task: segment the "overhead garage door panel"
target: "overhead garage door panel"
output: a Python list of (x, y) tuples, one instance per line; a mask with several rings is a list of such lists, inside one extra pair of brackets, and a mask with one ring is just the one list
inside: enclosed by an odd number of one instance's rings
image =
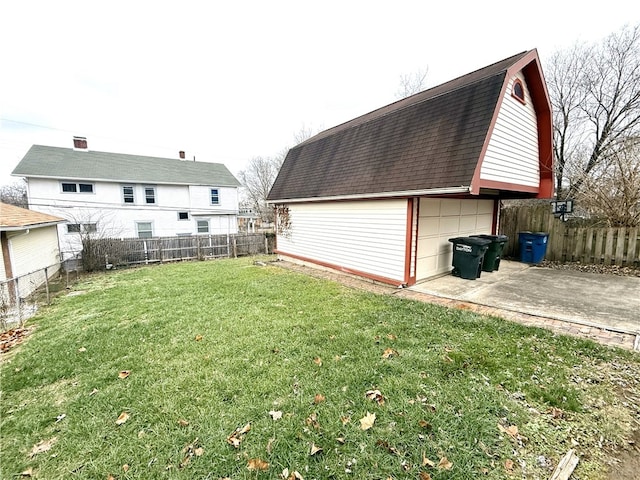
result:
[(477, 234), (492, 234), (494, 200), (438, 199), (421, 198), (420, 203), (420, 210), (418, 222), (418, 238), (416, 276), (418, 281), (427, 278), (449, 272), (451, 268), (452, 254), (452, 245), (448, 240), (453, 237), (466, 236)]

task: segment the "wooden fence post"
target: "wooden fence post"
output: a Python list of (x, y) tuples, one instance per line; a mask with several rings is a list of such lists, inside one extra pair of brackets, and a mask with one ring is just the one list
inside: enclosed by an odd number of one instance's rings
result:
[(45, 284), (46, 296), (47, 304), (50, 305), (50, 297), (49, 284), (48, 271), (48, 267), (46, 267), (44, 268), (45, 278)]

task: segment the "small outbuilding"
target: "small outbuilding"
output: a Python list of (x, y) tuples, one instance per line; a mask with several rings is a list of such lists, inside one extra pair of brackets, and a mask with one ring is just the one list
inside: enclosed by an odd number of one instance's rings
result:
[(518, 198), (550, 198), (553, 193), (552, 119), (550, 102), (537, 50), (521, 53), (386, 106), (317, 134), (289, 151), (268, 197), (277, 214), (277, 254), (288, 260), (332, 268), (394, 285), (408, 285), (451, 271), (452, 247), (449, 238), (479, 234), (493, 234), (497, 232), (500, 200)]
[(15, 283), (10, 281), (18, 277), (18, 292), (20, 297), (24, 298), (45, 282), (45, 267), (49, 276), (57, 273), (60, 267), (60, 255), (57, 228), (58, 224), (67, 221), (61, 218), (8, 204), (0, 203), (0, 238), (2, 257), (0, 265), (0, 283), (3, 287), (0, 292), (5, 302), (15, 297)]

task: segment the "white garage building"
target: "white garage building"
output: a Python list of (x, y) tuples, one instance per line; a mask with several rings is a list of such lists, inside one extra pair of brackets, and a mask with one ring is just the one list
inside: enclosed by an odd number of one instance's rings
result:
[(517, 198), (551, 198), (553, 191), (552, 129), (550, 103), (537, 52), (532, 49), (394, 103), (320, 133), (290, 150), (268, 197), (277, 211), (277, 253), (284, 259), (332, 268), (394, 285), (408, 285), (451, 271), (452, 247), (449, 238), (477, 234), (491, 234), (497, 232), (499, 200)]

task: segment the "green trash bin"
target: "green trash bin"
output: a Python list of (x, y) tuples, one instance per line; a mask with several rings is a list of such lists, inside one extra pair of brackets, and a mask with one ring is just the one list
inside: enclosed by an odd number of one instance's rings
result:
[(488, 240), (491, 242), (489, 245), (484, 257), (482, 265), (482, 271), (489, 272), (500, 270), (499, 267), (501, 259), (501, 255), (508, 240), (508, 236), (504, 235), (490, 235), (482, 234), (480, 235), (472, 235), (471, 238), (483, 238)]
[(483, 258), (488, 248), (491, 241), (483, 238), (465, 237), (456, 237), (448, 240), (453, 244), (452, 275), (467, 279), (477, 279), (481, 276)]

